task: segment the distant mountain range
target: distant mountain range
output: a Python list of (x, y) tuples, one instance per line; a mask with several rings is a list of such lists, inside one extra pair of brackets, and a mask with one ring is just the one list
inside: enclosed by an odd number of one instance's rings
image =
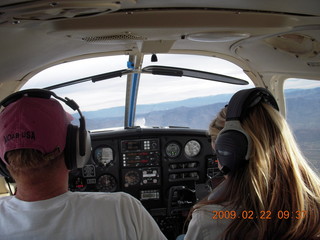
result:
[(320, 173), (320, 123), (319, 125), (320, 117), (320, 88), (314, 88), (316, 89), (296, 90), (287, 91), (286, 94), (287, 119), (295, 135), (300, 146), (302, 151), (306, 156), (319, 171)]
[[(218, 111), (228, 102), (232, 94), (217, 95), (199, 98), (192, 98), (181, 101), (175, 101), (163, 103), (146, 105), (139, 105), (137, 109), (136, 118), (139, 124), (136, 125), (144, 125), (149, 127), (174, 126), (178, 126), (182, 127), (187, 126), (198, 129), (207, 129), (210, 122), (215, 116)], [(305, 89), (289, 90), (285, 91), (286, 103), (287, 119), (296, 136), (298, 141), (304, 152), (312, 160), (319, 170), (320, 168), (320, 123), (320, 88), (314, 89)], [(123, 126), (124, 118), (124, 107), (117, 107), (115, 108), (105, 109), (96, 111), (84, 112), (87, 122), (88, 129), (96, 129), (108, 127), (116, 127)]]
[(316, 89), (296, 90), (290, 90), (285, 93), (286, 99), (287, 119), (291, 126), (294, 130), (299, 129), (320, 129), (319, 120), (320, 122), (320, 88), (314, 88)]
[[(194, 128), (207, 128), (207, 125), (215, 115), (229, 100), (232, 94), (223, 94), (219, 95), (197, 98), (192, 98), (180, 101), (175, 101), (156, 104), (141, 105), (137, 106), (136, 119), (143, 119), (144, 124), (147, 126), (168, 126), (172, 125), (181, 126), (188, 126)], [(320, 127), (318, 123), (320, 111), (315, 111), (315, 109), (319, 109), (320, 95), (320, 88), (313, 89), (306, 89), (288, 90), (285, 92), (287, 113), (287, 119), (291, 126), (294, 130), (304, 128), (318, 129)], [(124, 107), (116, 107), (100, 110), (83, 112), (86, 117), (88, 129), (97, 129), (101, 127), (116, 127), (123, 126)], [(306, 126), (306, 122), (309, 124)]]
[[(221, 94), (219, 95), (212, 96), (193, 98), (187, 99), (180, 101), (173, 101), (155, 104), (151, 104), (141, 105), (137, 108), (137, 114), (142, 114), (149, 113), (155, 111), (159, 111), (177, 108), (177, 107), (182, 106), (195, 107), (207, 105), (209, 103), (215, 103), (226, 102), (230, 100), (231, 94)], [(101, 116), (108, 116), (119, 117), (123, 116), (125, 111), (124, 107), (115, 107), (113, 108), (104, 109), (93, 111), (89, 111), (83, 112), (87, 119), (101, 118)]]

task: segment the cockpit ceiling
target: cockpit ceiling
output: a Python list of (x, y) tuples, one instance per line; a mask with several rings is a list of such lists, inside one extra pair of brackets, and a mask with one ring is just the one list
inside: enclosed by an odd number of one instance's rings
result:
[(188, 1), (129, 0), (117, 1), (37, 1), (5, 0), (0, 2), (0, 43), (2, 54), (8, 57), (0, 59), (1, 70), (0, 75), (0, 81), (18, 80), (22, 81), (27, 79), (41, 69), (58, 63), (89, 56), (118, 54), (191, 53), (222, 57), (238, 64), (247, 72), (251, 72), (257, 75), (272, 72), (282, 73), (286, 74), (292, 72), (306, 73), (319, 77), (320, 49), (320, 5), (318, 0), (296, 1), (213, 1), (194, 0)]
[(317, 0), (299, 1), (301, 0), (279, 1), (258, 1), (254, 0), (240, 1), (236, 0), (222, 1), (192, 0), (176, 1), (168, 0), (164, 1), (152, 0), (122, 0), (118, 1), (108, 0), (100, 0), (92, 1), (84, 0), (72, 1), (24, 0), (2, 0), (0, 4), (1, 10), (6, 15), (16, 19), (35, 20), (48, 20), (68, 18), (76, 18), (108, 13), (119, 11), (124, 11), (140, 9), (145, 9), (184, 8), (227, 9), (232, 9), (252, 11), (257, 11), (274, 12), (296, 14), (319, 16), (320, 12), (319, 4)]

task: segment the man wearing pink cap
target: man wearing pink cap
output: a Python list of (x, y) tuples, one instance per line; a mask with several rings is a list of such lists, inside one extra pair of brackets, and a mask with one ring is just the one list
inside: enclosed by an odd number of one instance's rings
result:
[(81, 193), (68, 191), (68, 174), (70, 170), (65, 152), (70, 150), (68, 145), (69, 131), (71, 124), (71, 119), (69, 114), (65, 112), (59, 102), (52, 98), (46, 98), (23, 96), (6, 105), (0, 115), (0, 142), (1, 174), (12, 176), (16, 182), (17, 190), (15, 196), (0, 197), (0, 239), (50, 239), (54, 240), (61, 239), (112, 239), (116, 240), (123, 239), (166, 239), (153, 219), (137, 199), (125, 193)]

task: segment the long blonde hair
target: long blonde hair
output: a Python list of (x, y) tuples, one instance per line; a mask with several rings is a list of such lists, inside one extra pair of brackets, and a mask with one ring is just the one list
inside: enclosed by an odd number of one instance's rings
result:
[[(310, 168), (308, 162), (302, 154), (286, 121), (279, 112), (269, 105), (265, 104), (258, 104), (243, 121), (242, 126), (250, 136), (253, 143), (253, 147), (248, 166), (248, 173), (243, 177), (248, 179), (249, 189), (249, 195), (245, 203), (248, 209), (253, 209), (257, 214), (261, 211), (268, 211), (272, 216), (272, 220), (257, 219), (258, 239), (311, 239), (320, 234), (320, 180), (316, 173)], [(286, 210), (290, 217), (286, 220), (278, 213), (284, 213)]]
[(225, 124), (226, 119), (227, 107), (224, 107), (219, 111), (217, 115), (212, 121), (209, 126), (208, 132), (211, 138), (211, 141), (215, 142), (216, 139), (219, 133), (223, 128)]
[(269, 105), (261, 103), (251, 109), (249, 114), (242, 120), (242, 126), (252, 139), (252, 150), (249, 162), (235, 172), (230, 174), (225, 182), (223, 193), (213, 199), (205, 201), (194, 207), (197, 208), (209, 204), (217, 204), (226, 205), (241, 212), (252, 213), (255, 218), (251, 219), (242, 217), (234, 219), (224, 232), (224, 239), (244, 239), (254, 236), (258, 240), (273, 239), (315, 239), (319, 238), (320, 230), (320, 180), (318, 176), (309, 166), (308, 162), (302, 154), (286, 121), (279, 112)]

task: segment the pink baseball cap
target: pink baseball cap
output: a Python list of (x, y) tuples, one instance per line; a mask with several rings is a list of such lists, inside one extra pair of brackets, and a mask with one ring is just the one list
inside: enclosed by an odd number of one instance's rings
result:
[(67, 129), (72, 119), (72, 116), (66, 112), (58, 101), (52, 98), (48, 99), (35, 97), (23, 97), (8, 105), (0, 114), (0, 157), (6, 164), (5, 154), (9, 151), (17, 149), (35, 149), (44, 154), (50, 153), (54, 151), (58, 148), (61, 152), (64, 150), (66, 143)]

